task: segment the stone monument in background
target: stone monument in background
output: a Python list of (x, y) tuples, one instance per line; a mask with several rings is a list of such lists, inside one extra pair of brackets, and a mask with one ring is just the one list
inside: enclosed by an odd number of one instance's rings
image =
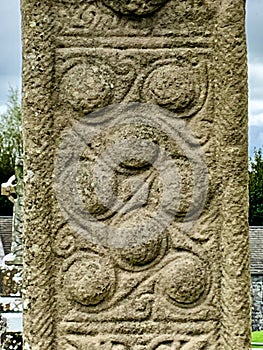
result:
[(12, 234), (11, 252), (4, 257), (2, 266), (0, 266), (1, 278), (0, 309), (1, 316), (0, 323), (0, 341), (1, 349), (22, 349), (22, 295), (23, 251), (22, 237), (23, 235), (23, 162), (22, 158), (17, 158), (15, 166), (15, 175), (11, 176), (9, 180), (5, 183), (1, 184), (1, 194), (7, 196), (14, 206), (13, 209)]
[(22, 242), (23, 228), (23, 174), (23, 158), (18, 158), (15, 165), (15, 175), (11, 176), (7, 183), (1, 184), (1, 194), (6, 195), (9, 199), (14, 205), (13, 214), (12, 237), (11, 253), (5, 257), (5, 264), (9, 265), (13, 265), (22, 271), (23, 257), (23, 246)]
[(35, 350), (250, 350), (250, 288), (247, 209), (247, 73), (245, 27), (245, 2), (238, 0), (90, 0), (23, 0), (23, 108), (25, 155), (24, 179), (25, 183), (24, 300), (24, 348)]

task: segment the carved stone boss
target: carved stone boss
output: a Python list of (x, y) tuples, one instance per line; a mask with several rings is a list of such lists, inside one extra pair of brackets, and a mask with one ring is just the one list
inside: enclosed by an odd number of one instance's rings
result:
[(25, 149), (25, 227), (24, 281), (26, 290), (24, 300), (25, 349), (40, 350), (153, 350), (250, 349), (250, 323), (247, 206), (247, 90), (246, 46), (244, 29), (245, 3), (239, 0), (103, 0), (99, 1), (75, 0), (23, 0), (23, 102)]

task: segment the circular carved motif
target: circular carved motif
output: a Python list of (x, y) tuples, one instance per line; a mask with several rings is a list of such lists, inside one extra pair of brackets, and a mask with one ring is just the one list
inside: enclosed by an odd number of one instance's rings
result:
[(64, 287), (69, 298), (74, 300), (79, 303), (88, 306), (93, 306), (98, 304), (108, 297), (114, 292), (115, 282), (115, 272), (108, 259), (94, 255), (86, 255), (74, 261), (65, 273), (64, 282)]
[(196, 256), (192, 254), (188, 253), (183, 253), (166, 267), (165, 272), (161, 279), (160, 284), (162, 286), (163, 292), (168, 298), (169, 300), (178, 304), (181, 306), (188, 307), (194, 306), (194, 304), (200, 300), (205, 291), (207, 283), (206, 268), (201, 260)]
[[(128, 266), (148, 266), (158, 257), (163, 255), (157, 253), (160, 245), (155, 239), (162, 236), (170, 223), (177, 219), (189, 228), (190, 219), (194, 221), (200, 214), (206, 199), (208, 180), (206, 164), (200, 148), (183, 120), (174, 114), (155, 105), (137, 104), (122, 104), (109, 106), (103, 110), (98, 111), (76, 124), (63, 143), (56, 165), (56, 176), (55, 188), (61, 210), (74, 230), (92, 242), (101, 246), (119, 250), (129, 248), (120, 259)], [(129, 247), (142, 247), (132, 252)], [(148, 242), (151, 247), (148, 253)]]
[(134, 247), (122, 249), (120, 253), (117, 250), (117, 257), (115, 257), (119, 266), (124, 269), (131, 271), (139, 271), (147, 269), (156, 264), (162, 259), (165, 254), (167, 247), (167, 238), (162, 236), (157, 236), (156, 238), (148, 241), (143, 244)]
[(186, 68), (181, 67), (171, 64), (167, 64), (153, 70), (147, 78), (144, 84), (144, 93), (147, 100), (149, 102), (157, 103), (161, 106), (172, 109), (172, 110), (181, 111), (188, 107), (188, 106), (192, 104), (195, 98), (195, 83), (192, 71)]
[(134, 14), (139, 16), (143, 16), (154, 12), (167, 2), (167, 0), (149, 0), (145, 1), (141, 0), (103, 0), (104, 4), (109, 7), (113, 10), (120, 13), (128, 15), (130, 14)]
[(75, 110), (82, 111), (85, 113), (91, 112), (96, 107), (102, 107), (108, 104), (110, 100), (113, 85), (111, 81), (111, 75), (108, 68), (106, 67), (101, 68), (93, 64), (86, 64), (78, 64), (68, 70), (62, 78), (61, 87), (63, 92), (62, 99), (67, 101)]
[(76, 243), (74, 235), (71, 232), (67, 227), (62, 227), (64, 228), (60, 229), (56, 236), (55, 242), (53, 248), (57, 255), (67, 257), (71, 255), (74, 252)]

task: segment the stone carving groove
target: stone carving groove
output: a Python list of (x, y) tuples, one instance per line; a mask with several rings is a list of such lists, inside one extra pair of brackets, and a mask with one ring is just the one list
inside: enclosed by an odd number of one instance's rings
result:
[[(237, 177), (242, 181), (246, 181), (247, 157), (247, 148), (242, 145), (247, 143), (247, 124), (240, 121), (247, 117), (247, 87), (246, 83), (247, 77), (246, 45), (245, 40), (244, 19), (245, 3), (223, 1), (218, 22), (217, 36), (218, 40), (216, 49), (218, 59), (224, 68), (217, 77), (217, 116), (220, 116), (220, 124), (216, 127), (226, 137), (220, 139), (221, 146), (224, 151), (224, 156), (228, 159), (232, 158), (232, 152), (236, 152), (236, 156), (231, 163), (231, 176)], [(232, 227), (232, 219), (226, 209), (223, 212), (223, 231), (231, 229), (232, 235), (222, 235), (221, 242), (223, 247), (222, 280), (222, 348), (249, 348), (250, 331), (246, 326), (250, 316), (249, 300), (250, 288), (248, 236), (243, 234), (248, 230), (248, 224), (246, 218), (246, 206), (239, 206), (241, 198), (247, 198), (248, 194), (245, 189), (237, 191), (238, 185), (232, 182), (227, 168), (222, 169), (222, 181), (225, 185), (222, 199), (225, 203), (225, 208), (232, 207), (237, 216), (237, 226)], [(237, 332), (237, 327), (240, 337), (231, 340), (230, 333)], [(240, 132), (236, 136), (234, 119), (239, 125)], [(226, 88), (229, 93), (226, 100), (222, 90)], [(227, 15), (234, 7), (233, 18)], [(237, 67), (234, 75), (231, 71), (232, 67)], [(231, 302), (234, 295), (237, 297), (235, 303)], [(230, 139), (234, 141), (231, 148), (229, 144)], [(229, 261), (236, 261), (234, 267)], [(240, 101), (240, 95), (244, 96)]]
[(120, 0), (67, 0), (36, 2), (32, 0), (23, 0), (24, 81), (25, 195), (25, 348), (40, 350), (249, 350), (249, 292), (246, 205), (246, 56), (244, 34), (244, 3), (239, 0)]
[[(53, 346), (55, 337), (54, 328), (54, 314), (55, 306), (53, 280), (53, 256), (51, 252), (52, 233), (52, 205), (45, 206), (52, 196), (50, 160), (50, 156), (53, 142), (50, 138), (52, 134), (52, 95), (54, 68), (53, 69), (52, 39), (54, 27), (54, 18), (52, 14), (50, 4), (46, 2), (30, 3), (26, 2), (22, 9), (23, 22), (37, 24), (35, 32), (24, 29), (23, 34), (23, 42), (30, 42), (30, 46), (24, 47), (23, 56), (29, 58), (27, 67), (23, 70), (24, 88), (28, 91), (23, 101), (23, 112), (27, 115), (34, 115), (36, 119), (24, 125), (25, 135), (31, 134), (31, 127), (35, 128), (34, 142), (39, 151), (38, 159), (33, 161), (33, 149), (25, 151), (24, 168), (25, 197), (24, 226), (24, 249), (28, 252), (24, 255), (23, 276), (23, 284), (28, 287), (24, 296), (23, 319), (26, 325), (23, 339), (25, 347), (34, 347), (34, 342), (39, 349), (51, 350)], [(25, 136), (24, 144), (27, 149), (29, 142), (30, 136)], [(42, 189), (41, 177), (46, 179), (44, 187)], [(41, 141), (35, 136), (41, 134)], [(42, 29), (47, 25), (46, 31)], [(39, 54), (43, 50), (45, 54)], [(42, 44), (38, 45), (40, 39)], [(41, 16), (48, 13), (48, 16)]]
[[(154, 337), (150, 335), (142, 342), (147, 344), (145, 350), (204, 350), (208, 349), (207, 336), (196, 336), (192, 338), (188, 336), (172, 336), (166, 335), (159, 337)], [(129, 350), (132, 348), (125, 342), (114, 340), (108, 340), (107, 337), (87, 337), (86, 339), (82, 339), (72, 335), (64, 339), (64, 343), (67, 347), (67, 349), (71, 349), (84, 350), (88, 345), (91, 350)], [(136, 346), (131, 349), (138, 350), (142, 347)]]

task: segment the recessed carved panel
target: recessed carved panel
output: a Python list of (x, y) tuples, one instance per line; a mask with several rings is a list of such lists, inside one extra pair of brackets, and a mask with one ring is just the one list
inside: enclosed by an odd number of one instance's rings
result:
[[(86, 227), (85, 236), (93, 237), (97, 243), (108, 244), (121, 248), (126, 244), (133, 246), (138, 243), (137, 238), (141, 241), (146, 241), (164, 234), (170, 223), (175, 220), (187, 222), (193, 220), (205, 204), (208, 188), (208, 174), (201, 148), (196, 144), (194, 162), (192, 158), (191, 147), (196, 141), (192, 136), (185, 123), (180, 117), (152, 105), (144, 104), (130, 104), (128, 108), (124, 105), (117, 108), (113, 106), (98, 113), (89, 115), (86, 120), (76, 125), (64, 140), (61, 150), (63, 157), (59, 157), (56, 167), (57, 189), (57, 195), (62, 209), (76, 227)], [(60, 182), (70, 190), (73, 186), (75, 195), (68, 201), (70, 194), (60, 187)], [(100, 132), (92, 133), (99, 124)], [(182, 133), (178, 133), (178, 129), (185, 129)]]
[[(207, 66), (208, 53), (202, 50), (185, 52), (181, 50), (176, 50), (172, 52), (164, 50), (116, 50), (113, 58), (111, 54), (111, 50), (103, 49), (94, 50), (73, 48), (74, 49), (59, 49), (57, 53), (57, 77), (60, 81), (59, 100), (74, 110), (86, 114), (101, 107), (115, 103), (143, 102), (155, 104), (172, 111), (181, 117), (193, 117), (202, 109), (207, 101), (208, 94), (211, 89), (210, 82), (210, 73)], [(116, 57), (119, 63), (113, 62)], [(158, 58), (161, 54), (163, 59)], [(141, 66), (140, 71), (137, 66)]]
[[(136, 40), (141, 37), (147, 37), (149, 39), (170, 37), (176, 41), (176, 37), (182, 38), (180, 47), (185, 47), (185, 42), (191, 42), (191, 38), (200, 38), (196, 42), (197, 46), (201, 41), (206, 47), (209, 43), (213, 32), (214, 24), (217, 8), (217, 0), (186, 0), (182, 1), (154, 0), (143, 1), (137, 0), (125, 0), (121, 1), (113, 0), (83, 1), (76, 2), (63, 1), (57, 2), (54, 6), (54, 10), (56, 14), (56, 24), (59, 35), (63, 35), (74, 36), (75, 43), (80, 37), (112, 37), (107, 45), (118, 44), (114, 37), (123, 37), (127, 38), (136, 36)], [(137, 41), (133, 40), (129, 47), (135, 47)]]
[(72, 335), (67, 336), (69, 337), (64, 338), (62, 343), (67, 349), (86, 350), (88, 346), (90, 350), (96, 350), (164, 350), (205, 350), (209, 349), (208, 335), (196, 336), (193, 337), (181, 335), (168, 335), (160, 336), (147, 334), (139, 341), (138, 345), (135, 345), (131, 335), (128, 339), (127, 335), (125, 340), (120, 340), (116, 337), (111, 337), (107, 335), (104, 336), (92, 337), (91, 336), (83, 338)]

